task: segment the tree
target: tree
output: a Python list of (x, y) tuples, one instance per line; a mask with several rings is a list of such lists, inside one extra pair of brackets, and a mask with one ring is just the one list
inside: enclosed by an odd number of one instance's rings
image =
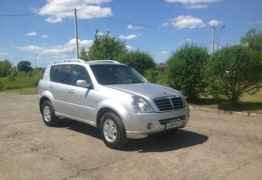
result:
[(0, 61), (0, 77), (4, 77), (10, 74), (12, 70), (12, 66), (11, 63), (7, 60), (3, 60), (5, 61)]
[(208, 53), (206, 49), (189, 44), (186, 44), (185, 46), (180, 49), (176, 51), (176, 53), (171, 56), (168, 61), (168, 80), (171, 86), (177, 89), (180, 89), (190, 100), (194, 101), (198, 99), (200, 95), (200, 93), (204, 92), (206, 85), (204, 79), (204, 67), (209, 57)]
[(83, 48), (82, 48), (80, 52), (80, 59), (87, 61), (89, 60), (87, 51)]
[(238, 103), (241, 96), (244, 92), (250, 93), (254, 93), (261, 88), (262, 76), (262, 63), (261, 54), (250, 48), (238, 45), (226, 48), (225, 48), (215, 53), (209, 61), (207, 65), (207, 79), (209, 84), (208, 89), (212, 96), (219, 97), (219, 94), (228, 98), (232, 104)]
[(32, 71), (33, 68), (31, 66), (31, 62), (27, 61), (20, 61), (17, 65), (18, 72), (19, 71), (27, 72)]
[(158, 68), (154, 68), (146, 70), (144, 74), (147, 80), (153, 83), (161, 84), (166, 85), (168, 85), (168, 79), (167, 72), (164, 72), (159, 69), (159, 66)]
[(101, 60), (105, 59), (112, 60), (118, 60), (119, 62), (120, 57), (127, 52), (126, 46), (125, 43), (114, 37), (110, 36), (110, 34), (109, 33), (103, 34), (102, 35), (98, 33), (98, 30), (95, 35), (94, 43), (93, 43), (88, 52), (88, 59), (93, 60)]
[(242, 44), (247, 46), (257, 51), (262, 52), (262, 32), (258, 32), (256, 29), (253, 29), (249, 30), (246, 34), (241, 40), (241, 42)]
[(121, 57), (121, 62), (129, 65), (134, 68), (139, 72), (142, 74), (144, 74), (146, 70), (150, 69), (155, 68), (155, 63), (152, 57), (148, 54), (144, 52), (138, 51), (130, 51), (132, 52), (128, 52)]

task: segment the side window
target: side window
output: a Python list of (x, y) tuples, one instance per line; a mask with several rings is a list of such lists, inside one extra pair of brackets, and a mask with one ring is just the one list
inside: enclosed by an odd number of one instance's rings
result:
[(51, 67), (50, 77), (51, 81), (52, 81), (65, 84), (72, 84), (71, 78), (70, 75), (71, 69), (71, 65), (56, 65)]
[(76, 85), (76, 81), (79, 80), (84, 80), (91, 84), (91, 81), (87, 71), (86, 68), (80, 65), (72, 65), (71, 78), (72, 85)]

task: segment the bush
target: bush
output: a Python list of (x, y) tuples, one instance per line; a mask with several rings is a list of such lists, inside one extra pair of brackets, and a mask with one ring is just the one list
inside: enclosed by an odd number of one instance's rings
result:
[(155, 68), (155, 64), (153, 58), (148, 54), (144, 52), (136, 51), (130, 51), (132, 52), (127, 52), (126, 54), (122, 56), (120, 61), (123, 63), (127, 64), (134, 68), (140, 73), (144, 75), (145, 71), (149, 69)]
[(215, 53), (209, 61), (207, 67), (207, 72), (206, 76), (209, 84), (208, 88), (211, 95), (217, 97), (222, 95), (226, 97), (230, 100), (232, 104), (236, 104), (243, 93), (247, 92), (252, 94), (259, 90), (261, 86), (262, 78), (262, 61), (261, 56), (255, 51), (250, 48), (241, 46), (236, 46), (225, 48)]
[(204, 67), (209, 57), (207, 50), (203, 48), (192, 45), (187, 44), (182, 48), (176, 51), (176, 53), (169, 58), (168, 63), (168, 80), (171, 86), (182, 91), (184, 95), (188, 96), (189, 100), (194, 101), (198, 99), (200, 95), (200, 93), (204, 92), (205, 90), (206, 85), (204, 79)]
[(19, 71), (26, 72), (29, 72), (33, 70), (33, 68), (31, 66), (31, 62), (27, 61), (20, 61), (17, 65), (18, 72)]
[(241, 39), (241, 43), (246, 46), (250, 47), (250, 48), (259, 52), (262, 52), (262, 34), (261, 30), (260, 32), (255, 29), (252, 29), (248, 31), (245, 36)]
[(159, 69), (155, 68), (151, 68), (153, 69), (149, 69), (145, 71), (145, 75), (146, 79), (152, 83), (155, 83), (164, 85), (168, 85), (168, 79), (167, 72), (161, 72)]
[(11, 71), (12, 70), (12, 66), (10, 62), (6, 60), (2, 61), (0, 61), (0, 77), (6, 77)]
[(10, 74), (10, 75), (4, 78), (0, 78), (0, 90), (17, 89), (24, 88), (35, 87), (40, 79), (42, 75), (42, 72), (38, 70), (33, 70), (31, 73), (19, 72), (14, 75)]

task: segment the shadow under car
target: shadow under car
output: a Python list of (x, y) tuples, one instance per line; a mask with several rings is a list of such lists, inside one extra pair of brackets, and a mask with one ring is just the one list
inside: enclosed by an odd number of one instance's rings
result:
[[(145, 152), (158, 152), (171, 151), (196, 145), (201, 144), (207, 141), (209, 137), (203, 134), (184, 129), (180, 129), (176, 131), (168, 131), (150, 135), (146, 138), (142, 139), (130, 139), (125, 147), (120, 150), (125, 151), (137, 151), (142, 153)], [(68, 119), (64, 119), (66, 120), (61, 120), (61, 123), (55, 128), (65, 128), (87, 135), (100, 139), (100, 135), (98, 129), (91, 126), (87, 124), (72, 120)]]

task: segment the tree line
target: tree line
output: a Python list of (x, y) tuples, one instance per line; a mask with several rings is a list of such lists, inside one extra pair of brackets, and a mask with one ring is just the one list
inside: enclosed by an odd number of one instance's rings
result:
[(21, 61), (15, 66), (14, 66), (7, 60), (3, 60), (1, 61), (0, 62), (0, 90), (15, 89), (33, 87), (35, 87), (37, 84), (42, 75), (42, 69), (38, 68), (32, 68), (31, 63), (28, 61)]
[(199, 46), (196, 44), (186, 44), (169, 57), (167, 61), (167, 65), (164, 70), (160, 69), (156, 64), (154, 60), (148, 53), (137, 50), (131, 51), (127, 49), (125, 43), (117, 38), (110, 36), (110, 33), (102, 34), (96, 33), (93, 44), (89, 50), (82, 49), (80, 54), (81, 58), (87, 61), (95, 59), (97, 60), (104, 59), (113, 59), (129, 65), (133, 67), (146, 77), (150, 81), (156, 83), (165, 84), (180, 90), (188, 97), (190, 101), (197, 101), (204, 96), (210, 96), (214, 98), (221, 98), (229, 100), (233, 105), (239, 102), (241, 96), (245, 93), (254, 94), (262, 87), (262, 33), (252, 29), (242, 38), (239, 44), (222, 48), (218, 50), (213, 54), (209, 54), (207, 49)]
[[(124, 42), (117, 38), (112, 36), (108, 33), (102, 34), (97, 32), (94, 38), (94, 42), (89, 49), (82, 49), (80, 53), (80, 58), (87, 61), (92, 60), (102, 60), (106, 59), (115, 60), (129, 65), (133, 67), (147, 78), (150, 82), (168, 85), (181, 91), (191, 101), (197, 101), (202, 97), (207, 96), (218, 99), (223, 98), (234, 104), (238, 103), (241, 97), (246, 93), (253, 94), (260, 90), (262, 86), (262, 32), (252, 29), (242, 38), (239, 44), (225, 47), (218, 50), (214, 54), (209, 54), (207, 49), (196, 44), (188, 43), (175, 51), (168, 59), (165, 68), (159, 68), (151, 55), (140, 50), (129, 50)], [(33, 69), (29, 61), (20, 61), (15, 68), (8, 60), (0, 61), (0, 90), (35, 86), (40, 78), (42, 73), (41, 69)]]

